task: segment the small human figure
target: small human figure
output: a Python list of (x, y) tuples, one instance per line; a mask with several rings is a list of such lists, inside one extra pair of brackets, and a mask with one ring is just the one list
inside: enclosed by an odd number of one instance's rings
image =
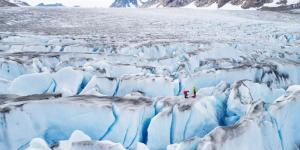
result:
[(188, 98), (188, 95), (189, 91), (188, 90), (184, 90), (183, 93), (185, 98)]
[(195, 85), (193, 88), (193, 96), (191, 97), (196, 98), (196, 96), (197, 90)]

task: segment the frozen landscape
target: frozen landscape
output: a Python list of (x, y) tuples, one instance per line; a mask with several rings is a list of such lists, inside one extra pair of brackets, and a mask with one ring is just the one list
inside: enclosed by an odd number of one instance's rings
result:
[[(300, 150), (300, 14), (299, 10), (276, 12), (249, 10), (206, 10), (181, 8), (145, 9), (46, 8), (24, 7), (2, 7), (0, 13), (0, 150), (158, 150)], [(188, 89), (192, 94), (194, 86), (197, 91), (197, 98), (184, 98), (183, 91)]]

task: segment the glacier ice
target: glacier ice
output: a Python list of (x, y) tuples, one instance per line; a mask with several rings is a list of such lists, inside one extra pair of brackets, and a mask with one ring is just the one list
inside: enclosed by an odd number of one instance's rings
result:
[(29, 147), (25, 149), (28, 150), (51, 150), (48, 145), (44, 140), (39, 138), (37, 138), (33, 139), (31, 142), (30, 140)]
[[(18, 8), (1, 8), (0, 13), (0, 136), (0, 149), (107, 149), (168, 150), (211, 149), (299, 149), (298, 122), (300, 66), (299, 59), (300, 24), (297, 14), (257, 11), (208, 11), (188, 9), (127, 10), (123, 9), (62, 9)], [(191, 94), (194, 86), (196, 88), (197, 98), (184, 98), (182, 94), (183, 90), (189, 90)]]
[(262, 84), (254, 83), (250, 81), (244, 81), (246, 80), (242, 81), (239, 81), (234, 84), (228, 98), (228, 105), (227, 110), (236, 115), (241, 116), (245, 115), (252, 105), (254, 103), (258, 101), (262, 101), (270, 104), (281, 95), (285, 94), (285, 89), (268, 88), (266, 84)]
[(23, 96), (37, 94), (42, 94), (47, 93), (53, 91), (55, 87), (55, 83), (56, 83), (50, 75), (46, 73), (41, 74), (35, 73), (33, 74), (27, 74), (19, 77), (13, 80), (8, 89), (9, 93)]
[(88, 83), (80, 93), (82, 95), (96, 95), (100, 96), (104, 95), (108, 96), (112, 96), (116, 95), (116, 93), (119, 83), (119, 81), (115, 78), (101, 77), (93, 76)]
[[(297, 135), (298, 127), (298, 119), (296, 118), (298, 109), (297, 108), (299, 104), (299, 93), (300, 89), (299, 85), (295, 86), (292, 86), (288, 89), (286, 94), (276, 99), (274, 103), (269, 106), (262, 101), (255, 102), (251, 107), (245, 117), (232, 126), (224, 127), (216, 127), (213, 131), (202, 138), (197, 137), (178, 144), (169, 145), (167, 150), (195, 149), (232, 149), (232, 145), (233, 146), (238, 149), (256, 149), (260, 150), (269, 149), (297, 149), (299, 144), (299, 136)], [(250, 138), (256, 138), (254, 140)]]
[[(113, 142), (120, 142), (128, 147), (135, 146), (136, 142), (142, 140), (145, 130), (144, 126), (149, 120), (153, 114), (152, 106), (150, 101), (146, 99), (127, 99), (98, 97), (90, 96), (90, 98), (83, 96), (77, 97), (75, 101), (70, 96), (69, 100), (61, 99), (52, 99), (40, 101), (41, 97), (39, 98), (34, 96), (25, 101), (16, 101), (16, 105), (11, 107), (16, 107), (16, 111), (10, 111), (6, 112), (2, 110), (9, 109), (9, 106), (0, 110), (4, 113), (1, 118), (1, 133), (6, 134), (1, 136), (2, 141), (0, 147), (12, 149), (16, 149), (27, 143), (29, 139), (37, 137), (44, 138), (50, 146), (56, 143), (60, 140), (66, 140), (74, 130), (80, 130), (87, 134), (94, 140), (101, 140), (112, 139)], [(67, 111), (63, 116), (61, 113), (62, 111)], [(86, 101), (91, 101), (88, 103), (84, 102)], [(127, 119), (131, 117), (131, 121)]]
[(12, 81), (8, 89), (9, 93), (23, 96), (36, 94), (57, 93), (61, 93), (65, 96), (69, 96), (76, 95), (81, 89), (81, 84), (83, 84), (84, 80), (84, 76), (81, 72), (74, 70), (69, 67), (67, 67), (60, 70), (54, 74), (42, 73), (37, 73), (27, 74), (18, 77)]
[(165, 98), (158, 101), (157, 106), (163, 107), (158, 109), (157, 115), (151, 120), (148, 130), (148, 139), (147, 144), (150, 149), (164, 149), (167, 145), (175, 143), (183, 140), (188, 139), (194, 136), (203, 136), (220, 124), (218, 119), (223, 112), (220, 112), (224, 109), (215, 109), (219, 107), (218, 105), (222, 105), (222, 100), (219, 100), (213, 97), (204, 97), (200, 99), (187, 101), (183, 98), (178, 99), (176, 98)]
[[(107, 150), (125, 150), (125, 149), (122, 145), (118, 143), (114, 143), (110, 141), (94, 141), (88, 136), (86, 134), (79, 130), (75, 130), (71, 135), (69, 139), (67, 140), (59, 141), (58, 145), (51, 149), (58, 150), (92, 150), (96, 149)], [(34, 138), (30, 143), (28, 148), (25, 149), (28, 150), (50, 150), (49, 146), (47, 144), (44, 140), (39, 138)], [(140, 145), (140, 150), (145, 150), (145, 146), (142, 145), (142, 144), (138, 144)]]
[[(192, 99), (188, 100), (174, 97), (158, 99), (155, 101), (141, 97), (128, 99), (126, 98), (85, 96), (69, 97), (54, 99), (50, 97), (43, 100), (38, 96), (18, 98), (19, 99), (29, 99), (18, 101), (8, 98), (4, 105), (3, 111), (3, 118), (0, 120), (5, 122), (2, 126), (1, 130), (7, 138), (2, 143), (3, 147), (17, 148), (28, 142), (33, 138), (39, 137), (44, 138), (50, 146), (61, 140), (65, 140), (75, 130), (82, 130), (94, 140), (108, 140), (120, 143), (127, 148), (135, 148), (138, 142), (144, 142), (150, 148), (164, 149), (168, 145), (197, 135), (203, 136), (215, 127), (219, 125), (219, 120), (223, 114), (223, 99), (218, 99), (213, 96), (205, 96), (199, 99)], [(159, 137), (167, 136), (168, 141), (154, 141)], [(164, 132), (160, 132), (157, 127), (162, 128), (162, 124), (167, 125)], [(61, 111), (67, 111), (64, 115), (60, 114)], [(25, 135), (24, 128), (28, 132)], [(16, 132), (22, 132), (16, 136)], [(51, 111), (55, 108), (55, 112)], [(22, 121), (22, 124), (17, 123)]]
[(55, 88), (55, 92), (59, 93), (63, 93), (66, 96), (71, 96), (77, 94), (77, 93), (80, 88), (81, 83), (82, 83), (84, 78), (83, 73), (80, 72), (72, 69), (71, 67), (67, 67), (60, 70), (56, 73), (53, 76), (56, 85)]
[[(73, 141), (80, 149), (80, 141), (86, 140), (90, 142), (85, 146), (94, 147), (100, 146), (97, 141), (110, 141), (118, 143), (129, 149), (141, 147), (152, 149), (174, 149), (178, 150), (183, 149), (194, 149), (198, 147), (199, 149), (214, 148), (231, 149), (235, 143), (242, 143), (240, 148), (257, 149), (275, 149), (278, 147), (287, 147), (287, 149), (293, 149), (293, 145), (297, 144), (299, 139), (297, 135), (297, 113), (289, 113), (292, 112), (297, 112), (297, 99), (299, 92), (299, 86), (291, 86), (272, 102), (251, 99), (251, 103), (245, 103), (250, 106), (240, 106), (240, 108), (246, 107), (245, 114), (241, 115), (239, 120), (236, 120), (226, 127), (225, 119), (231, 115), (238, 115), (233, 113), (227, 107), (246, 104), (231, 103), (229, 100), (230, 95), (237, 90), (235, 85), (231, 88), (227, 86), (228, 84), (221, 82), (217, 87), (204, 89), (202, 90), (207, 92), (195, 99), (193, 98), (185, 99), (181, 96), (165, 97), (158, 97), (154, 99), (144, 98), (142, 95), (138, 96), (126, 96), (127, 98), (87, 96), (79, 96), (54, 98), (58, 96), (53, 95), (45, 96), (37, 95), (21, 97), (11, 96), (3, 97), (4, 99), (1, 109), (1, 132), (0, 137), (3, 141), (0, 146), (15, 149), (24, 147), (34, 138), (43, 138), (51, 146), (58, 144), (61, 146), (65, 145), (63, 141), (67, 140), (66, 143)], [(252, 88), (267, 90), (267, 86), (254, 83), (247, 81), (239, 81)], [(249, 100), (248, 96), (241, 96), (240, 100), (232, 99), (231, 101), (239, 102)], [(256, 137), (259, 143), (253, 144), (249, 143), (249, 137)], [(240, 91), (245, 95), (249, 92), (244, 90)], [(141, 145), (140, 143), (145, 143), (145, 146)], [(64, 110), (64, 115), (60, 114)], [(279, 94), (274, 91), (275, 95)], [(279, 88), (278, 92), (282, 92)], [(41, 142), (37, 142), (39, 146)]]
[(139, 142), (138, 144), (137, 142), (137, 145), (136, 150), (149, 150), (149, 148), (144, 144)]
[(178, 80), (174, 80), (171, 78), (164, 77), (158, 76), (125, 76), (120, 82), (120, 84), (118, 88), (119, 92), (118, 90), (117, 96), (123, 96), (129, 93), (134, 92), (141, 92), (146, 96), (154, 97), (155, 96), (160, 96), (177, 95), (180, 91), (179, 86), (179, 82)]

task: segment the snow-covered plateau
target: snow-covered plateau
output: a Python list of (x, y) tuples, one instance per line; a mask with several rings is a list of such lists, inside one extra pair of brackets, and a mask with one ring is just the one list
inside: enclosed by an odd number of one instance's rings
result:
[[(300, 149), (300, 14), (296, 12), (280, 12), (227, 10), (171, 9), (93, 9), (71, 8), (11, 8), (5, 7), (0, 10), (0, 150), (148, 150), (291, 150)], [(191, 93), (195, 86), (197, 93), (197, 98), (184, 98), (183, 91), (188, 89)]]

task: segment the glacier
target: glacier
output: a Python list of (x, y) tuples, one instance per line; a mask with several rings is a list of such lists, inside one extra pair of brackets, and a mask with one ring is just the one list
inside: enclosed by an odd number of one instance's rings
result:
[[(17, 150), (47, 150), (51, 149), (64, 150), (72, 149), (85, 150), (93, 149), (112, 150), (190, 150), (229, 149), (288, 150), (299, 149), (300, 141), (298, 119), (300, 85), (300, 14), (289, 12), (240, 11), (181, 9), (129, 9), (29, 8), (1, 8), (0, 15), (0, 149)], [(183, 91), (187, 90), (191, 93), (195, 86), (197, 97), (184, 98)]]
[[(246, 90), (240, 91), (241, 95), (240, 99), (235, 103), (231, 103), (230, 96), (238, 89), (232, 88), (222, 81), (217, 87), (203, 89), (206, 93), (198, 98), (192, 98), (186, 99), (177, 96), (169, 97), (158, 97), (154, 99), (146, 98), (142, 96), (127, 96), (123, 98), (111, 97), (87, 96), (82, 96), (60, 97), (63, 95), (34, 95), (22, 97), (18, 97), (10, 95), (2, 98), (1, 111), (1, 128), (2, 138), (1, 147), (12, 149), (17, 149), (27, 147), (30, 143), (31, 139), (38, 138), (44, 139), (52, 147), (63, 141), (68, 139), (74, 131), (80, 130), (88, 135), (91, 147), (98, 145), (96, 141), (104, 141), (108, 140), (113, 142), (122, 144), (125, 149), (135, 149), (139, 143), (144, 143), (150, 149), (186, 149), (209, 149), (214, 148), (231, 149), (233, 145), (239, 145), (243, 148), (252, 149), (276, 149), (280, 146), (283, 149), (294, 149), (298, 143), (299, 139), (297, 135), (297, 113), (299, 92), (300, 88), (298, 85), (289, 87), (286, 91), (278, 90), (285, 93), (279, 96), (272, 102), (250, 99), (246, 95), (250, 93)], [(249, 143), (249, 137), (257, 137), (257, 142), (262, 142), (254, 144)], [(239, 108), (245, 114), (234, 113), (233, 108)], [(255, 85), (256, 83), (247, 82), (247, 85)], [(242, 118), (233, 120), (234, 117)]]
[[(194, 149), (232, 149), (233, 144), (236, 147), (233, 149), (257, 149), (261, 150), (268, 149), (299, 149), (299, 141), (297, 133), (299, 129), (298, 125), (298, 120), (296, 119), (299, 102), (299, 93), (300, 89), (299, 85), (295, 85), (297, 86), (292, 86), (287, 89), (287, 93), (276, 99), (274, 103), (268, 105), (262, 101), (254, 103), (251, 108), (243, 119), (239, 120), (235, 125), (227, 127), (217, 127), (210, 133), (203, 138), (194, 138), (184, 142), (177, 144), (169, 145), (167, 150)], [(249, 137), (256, 138), (254, 139), (249, 139)]]

